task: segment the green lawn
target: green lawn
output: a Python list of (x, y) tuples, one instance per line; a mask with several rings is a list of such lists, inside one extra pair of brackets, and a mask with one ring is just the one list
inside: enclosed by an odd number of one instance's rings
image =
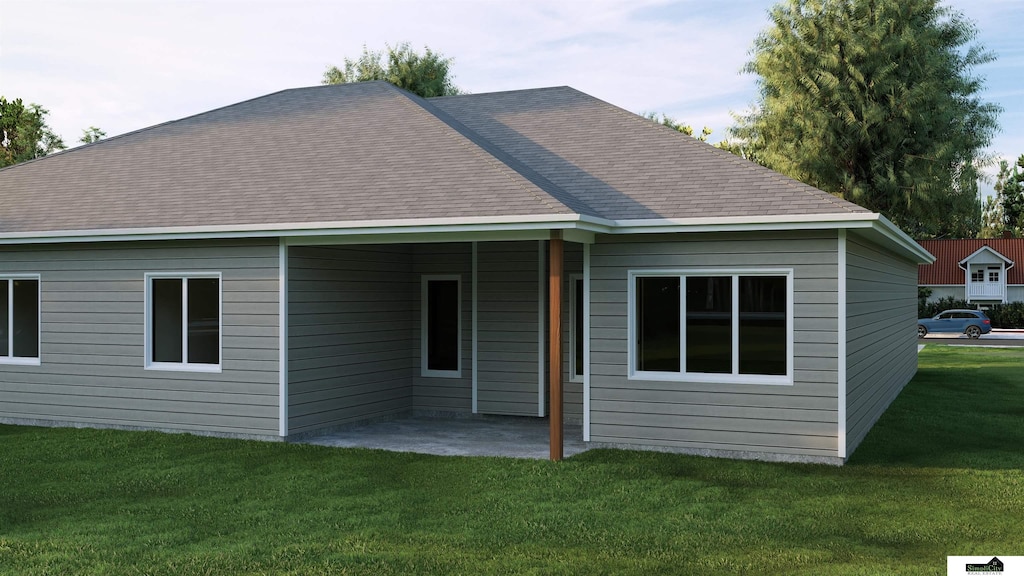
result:
[(950, 348), (930, 345), (921, 354), (921, 370), (845, 467), (744, 462), (654, 453), (592, 451), (560, 463), (498, 459), (440, 457), (147, 433), (0, 426), (0, 573), (7, 574), (476, 574), (480, 573), (651, 574), (755, 573), (776, 574), (944, 574), (946, 555), (1024, 555), (1024, 350)]

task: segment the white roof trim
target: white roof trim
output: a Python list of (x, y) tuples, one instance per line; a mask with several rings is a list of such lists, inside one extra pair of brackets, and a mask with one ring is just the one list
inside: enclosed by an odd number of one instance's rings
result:
[(879, 214), (868, 212), (850, 212), (844, 213), (794, 215), (775, 215), (685, 218), (663, 219), (627, 219), (614, 221), (618, 227), (645, 226), (690, 226), (713, 223), (726, 225), (730, 224), (773, 223), (815, 223), (865, 221), (873, 221), (879, 218)]
[[(646, 220), (619, 220), (614, 222), (614, 228), (604, 232), (614, 234), (690, 232), (718, 232), (741, 231), (853, 229), (869, 230), (881, 235), (886, 242), (921, 263), (933, 263), (936, 258), (885, 217), (877, 213), (854, 213), (806, 215), (783, 215), (676, 219)], [(581, 220), (588, 220), (585, 215)]]
[(984, 245), (977, 250), (958, 262), (958, 266), (962, 269), (964, 269), (964, 264), (971, 260), (984, 251), (990, 252), (1008, 264), (1007, 269), (1012, 268), (1014, 264), (1014, 262), (1000, 253), (989, 245)]
[(601, 234), (673, 233), (853, 229), (874, 230), (899, 249), (922, 262), (931, 263), (935, 258), (884, 217), (875, 213), (845, 213), (841, 214), (746, 216), (738, 217), (710, 217), (675, 219), (631, 219), (615, 221), (587, 215), (561, 214), (378, 220), (296, 223), (74, 230), (34, 232), (0, 233), (0, 244), (24, 244), (164, 240), (262, 238), (286, 237), (290, 239), (324, 237), (432, 234), (464, 234), (534, 230), (572, 229)]

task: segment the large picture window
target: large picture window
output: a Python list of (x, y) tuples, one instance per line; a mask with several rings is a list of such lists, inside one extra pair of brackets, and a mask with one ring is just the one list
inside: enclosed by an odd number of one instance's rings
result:
[(721, 271), (687, 270), (683, 271), (631, 272), (630, 277), (630, 376), (643, 379), (780, 384), (792, 383), (792, 274), (790, 270), (759, 270)]
[(444, 276), (424, 276), (422, 280), (422, 349), (422, 374), (426, 376), (447, 377), (461, 377), (461, 281), (458, 275)]
[(219, 275), (194, 274), (184, 275), (153, 275), (147, 275), (147, 368), (213, 371), (220, 370), (221, 358), (221, 282)]
[(39, 364), (40, 318), (40, 296), (39, 287), (40, 281), (38, 276), (18, 276), (16, 277), (0, 277), (0, 363)]

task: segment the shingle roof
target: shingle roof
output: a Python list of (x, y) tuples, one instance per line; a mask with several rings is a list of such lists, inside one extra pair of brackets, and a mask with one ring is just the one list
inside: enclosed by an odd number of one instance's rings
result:
[(870, 213), (861, 207), (794, 180), (573, 89), (559, 86), (555, 88), (436, 98), (431, 103), (455, 116), (464, 124), (550, 180), (581, 202), (589, 214), (613, 220), (629, 219), (853, 213)]
[(958, 266), (960, 262), (984, 246), (987, 246), (1015, 263), (1007, 272), (1006, 284), (1020, 285), (1024, 283), (1024, 238), (1001, 238), (999, 239), (961, 239), (919, 240), (919, 244), (936, 257), (935, 262), (929, 265), (919, 265), (919, 285), (963, 285), (965, 281), (965, 274), (963, 269)]
[(423, 100), (382, 81), (287, 90), (135, 132), (0, 170), (0, 233), (335, 222), (460, 217), (564, 216), (578, 214), (617, 220), (738, 216), (870, 214), (867, 210), (790, 179), (569, 88), (539, 89)]

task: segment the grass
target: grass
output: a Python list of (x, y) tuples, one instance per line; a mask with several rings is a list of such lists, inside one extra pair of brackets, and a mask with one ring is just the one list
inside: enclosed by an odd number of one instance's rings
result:
[(429, 456), (148, 433), (0, 426), (0, 574), (620, 574), (738, 573), (751, 574), (943, 574), (947, 555), (1008, 555), (1024, 553), (1024, 350), (928, 346), (921, 354), (921, 369), (845, 467), (747, 462), (611, 450), (592, 451), (563, 462)]

